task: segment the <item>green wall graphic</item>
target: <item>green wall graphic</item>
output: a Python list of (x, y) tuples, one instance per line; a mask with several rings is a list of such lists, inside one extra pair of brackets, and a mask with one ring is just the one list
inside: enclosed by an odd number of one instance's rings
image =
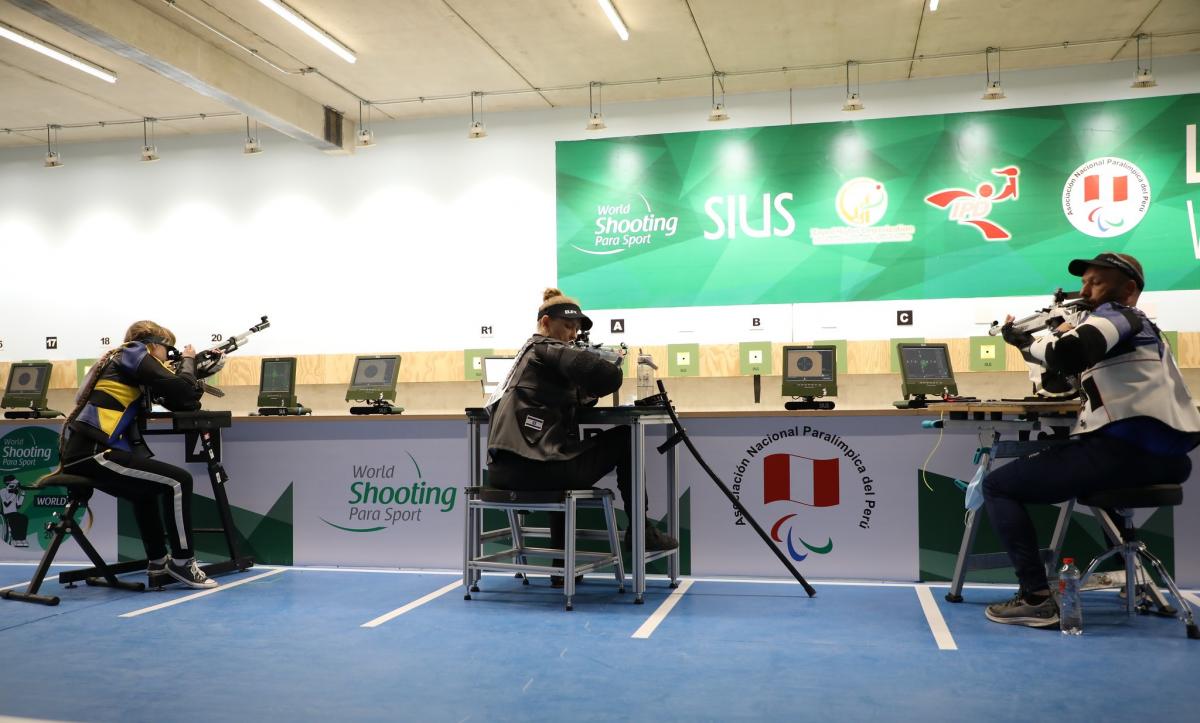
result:
[[(231, 506), (239, 552), (250, 555), (258, 564), (292, 565), (293, 558), (293, 484), (289, 484), (268, 512), (262, 515), (236, 506)], [(145, 552), (130, 502), (118, 499), (118, 554), (121, 561), (145, 558)], [(193, 538), (198, 558), (204, 563), (228, 558), (228, 549), (221, 533), (196, 533)], [(196, 493), (192, 499), (193, 528), (220, 528), (221, 524), (215, 501)]]
[[(953, 478), (930, 472), (917, 471), (919, 543), (919, 577), (925, 581), (944, 581), (951, 579), (965, 524), (964, 495), (954, 484)], [(1100, 527), (1088, 509), (1077, 507), (1072, 512), (1061, 555), (1074, 557), (1082, 571), (1093, 558), (1108, 548)], [(1173, 507), (1157, 509), (1138, 529), (1138, 536), (1164, 564), (1170, 574), (1174, 575)], [(1048, 545), (1057, 519), (1058, 507), (1051, 505), (1029, 505), (1028, 509), (1038, 532), (1039, 543), (1044, 547)], [(989, 521), (984, 519), (978, 531), (973, 551), (977, 554), (1002, 553), (1003, 548)], [(967, 572), (967, 582), (1015, 583), (1015, 573), (1011, 567)], [(1101, 570), (1123, 569), (1120, 557), (1107, 560)]]
[(569, 141), (557, 143), (557, 245), (559, 284), (598, 308), (623, 308), (1031, 295), (1074, 283), (1065, 272), (1065, 259), (1111, 250), (1133, 253), (1142, 261), (1155, 289), (1200, 289), (1200, 261), (1193, 247), (1186, 202), (1200, 187), (1186, 183), (1186, 126), (1200, 123), (1200, 94), (928, 116)]

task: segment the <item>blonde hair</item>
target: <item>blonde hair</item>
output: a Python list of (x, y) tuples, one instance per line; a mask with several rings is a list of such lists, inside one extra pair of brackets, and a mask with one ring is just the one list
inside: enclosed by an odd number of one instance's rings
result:
[(124, 338), (125, 343), (149, 337), (158, 337), (164, 339), (169, 346), (174, 346), (176, 339), (175, 335), (169, 329), (149, 320), (141, 320), (133, 323), (128, 329)]
[(548, 308), (560, 304), (573, 304), (580, 307), (578, 300), (567, 296), (559, 289), (554, 287), (547, 287), (543, 293), (543, 302), (539, 308), (538, 314), (540, 318)]

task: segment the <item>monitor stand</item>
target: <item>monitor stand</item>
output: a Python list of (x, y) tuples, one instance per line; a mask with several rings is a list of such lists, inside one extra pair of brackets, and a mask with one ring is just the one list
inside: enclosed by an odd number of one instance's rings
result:
[(51, 409), (34, 407), (30, 409), (10, 410), (4, 412), (4, 417), (8, 419), (49, 419), (63, 416), (62, 412)]
[(380, 414), (387, 415), (400, 414), (404, 411), (404, 407), (393, 406), (390, 401), (382, 399), (376, 399), (374, 400), (368, 400), (366, 406), (352, 406), (349, 411), (353, 415), (359, 415)]
[(899, 409), (911, 409), (928, 408), (928, 402), (925, 394), (917, 394), (911, 399), (902, 400), (894, 402), (892, 405)]
[(289, 416), (310, 415), (313, 411), (309, 408), (297, 404), (297, 406), (285, 407), (260, 407), (256, 414), (251, 414), (251, 416)]
[(785, 402), (785, 409), (789, 411), (832, 410), (836, 407), (834, 401), (818, 401), (813, 397), (803, 397), (799, 400)]

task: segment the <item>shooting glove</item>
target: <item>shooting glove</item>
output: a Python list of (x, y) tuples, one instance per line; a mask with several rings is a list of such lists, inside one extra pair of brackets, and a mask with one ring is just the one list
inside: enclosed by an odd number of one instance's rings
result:
[(1009, 344), (1021, 350), (1027, 349), (1032, 345), (1034, 338), (1030, 332), (1016, 330), (1012, 322), (1007, 322), (1001, 329), (1001, 333), (1004, 340)]

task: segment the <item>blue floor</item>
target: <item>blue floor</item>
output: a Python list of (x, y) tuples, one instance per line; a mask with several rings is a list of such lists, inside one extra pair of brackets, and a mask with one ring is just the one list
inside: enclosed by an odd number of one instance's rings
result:
[[(187, 596), (188, 590), (136, 593), (84, 587), (66, 590), (51, 581), (44, 591), (63, 597), (57, 608), (0, 600), (0, 715), (87, 721), (235, 720), (732, 720), (865, 719), (1002, 720), (1127, 718), (1192, 719), (1200, 702), (1200, 641), (1187, 640), (1178, 621), (1152, 617), (1127, 618), (1115, 593), (1085, 594), (1085, 635), (1074, 639), (1049, 631), (996, 625), (983, 619), (983, 605), (1011, 595), (1011, 589), (968, 588), (958, 605), (943, 601), (944, 588), (932, 589), (958, 650), (939, 650), (912, 586), (818, 585), (818, 596), (809, 600), (795, 584), (696, 581), (648, 639), (631, 638), (671, 591), (664, 580), (650, 580), (645, 606), (632, 604), (632, 594), (618, 595), (611, 578), (590, 578), (579, 588), (574, 612), (563, 612), (561, 595), (542, 578), (525, 587), (509, 576), (484, 576), (482, 592), (466, 602), (459, 587), (373, 629), (362, 624), (456, 581), (449, 575), (294, 569), (133, 618), (118, 615)], [(0, 588), (28, 579), (33, 566), (0, 565)], [(270, 571), (257, 568), (222, 579), (225, 584)]]

